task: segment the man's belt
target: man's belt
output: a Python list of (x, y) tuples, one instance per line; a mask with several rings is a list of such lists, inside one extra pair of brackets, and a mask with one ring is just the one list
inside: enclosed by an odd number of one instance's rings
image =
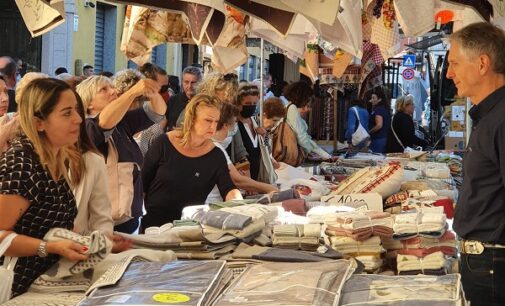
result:
[(461, 240), (459, 241), (458, 242), (458, 246), (460, 253), (465, 254), (482, 254), (486, 248), (493, 248), (504, 249), (505, 251), (505, 245), (486, 243), (474, 240)]

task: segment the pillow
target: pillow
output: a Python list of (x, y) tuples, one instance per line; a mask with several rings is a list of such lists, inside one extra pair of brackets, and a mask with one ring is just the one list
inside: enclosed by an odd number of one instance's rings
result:
[(371, 192), (378, 193), (382, 196), (383, 199), (399, 191), (404, 175), (403, 167), (398, 164), (392, 164), (390, 165), (386, 165), (382, 167), (367, 167), (358, 171), (342, 182), (332, 194), (338, 194), (371, 193)]
[(307, 201), (320, 201), (321, 197), (330, 193), (330, 190), (324, 185), (320, 182), (311, 180), (303, 179), (294, 179), (281, 186), (282, 189), (287, 188), (291, 188), (296, 190), (300, 196), (301, 199), (305, 199)]

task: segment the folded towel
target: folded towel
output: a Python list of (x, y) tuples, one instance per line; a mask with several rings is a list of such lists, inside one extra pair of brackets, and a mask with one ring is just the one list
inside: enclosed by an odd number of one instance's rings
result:
[(443, 268), (446, 264), (446, 260), (442, 252), (436, 252), (425, 256), (425, 257), (421, 258), (413, 255), (406, 255), (398, 254), (397, 261), (397, 269), (400, 273), (402, 271), (421, 270), (430, 269), (435, 270)]
[(242, 230), (253, 221), (251, 217), (235, 213), (231, 213), (223, 210), (219, 210), (217, 211), (210, 211), (206, 213), (201, 221), (202, 224), (217, 228), (224, 230), (229, 230), (227, 229), (236, 230)]
[(303, 199), (288, 199), (290, 200), (286, 200), (282, 201), (282, 207), (283, 207), (285, 211), (294, 213), (295, 214), (305, 216), (307, 212), (306, 203), (307, 202)]

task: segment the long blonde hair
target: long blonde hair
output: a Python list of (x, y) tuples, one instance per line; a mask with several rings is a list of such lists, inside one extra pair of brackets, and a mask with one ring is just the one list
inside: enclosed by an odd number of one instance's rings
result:
[(212, 96), (204, 94), (198, 94), (193, 97), (187, 105), (185, 109), (184, 121), (181, 129), (180, 127), (181, 135), (181, 143), (183, 146), (187, 146), (191, 139), (191, 134), (194, 123), (196, 119), (198, 109), (202, 107), (214, 107), (220, 111), (221, 102), (216, 98)]
[(32, 80), (27, 86), (19, 102), (19, 119), (21, 128), (25, 135), (30, 140), (41, 163), (53, 176), (58, 179), (62, 176), (68, 180), (67, 169), (66, 164), (68, 160), (68, 147), (61, 148), (55, 156), (45, 132), (40, 132), (37, 130), (36, 119), (42, 120), (46, 120), (53, 111), (58, 103), (62, 92), (68, 90), (72, 90), (68, 84), (60, 80), (48, 78)]

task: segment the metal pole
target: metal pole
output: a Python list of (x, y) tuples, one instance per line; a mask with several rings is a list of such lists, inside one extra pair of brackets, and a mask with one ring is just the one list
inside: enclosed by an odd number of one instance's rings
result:
[(466, 101), (465, 124), (466, 129), (465, 134), (465, 147), (467, 146), (469, 142), (469, 138), (472, 130), (472, 122), (471, 118), (469, 114), (469, 111), (472, 106), (471, 102), (469, 98), (467, 98)]
[(264, 40), (265, 39), (261, 38), (260, 39), (260, 86), (259, 91), (260, 89), (260, 109), (259, 107), (260, 113), (260, 119), (259, 126), (262, 127), (263, 125), (263, 109), (264, 89)]

